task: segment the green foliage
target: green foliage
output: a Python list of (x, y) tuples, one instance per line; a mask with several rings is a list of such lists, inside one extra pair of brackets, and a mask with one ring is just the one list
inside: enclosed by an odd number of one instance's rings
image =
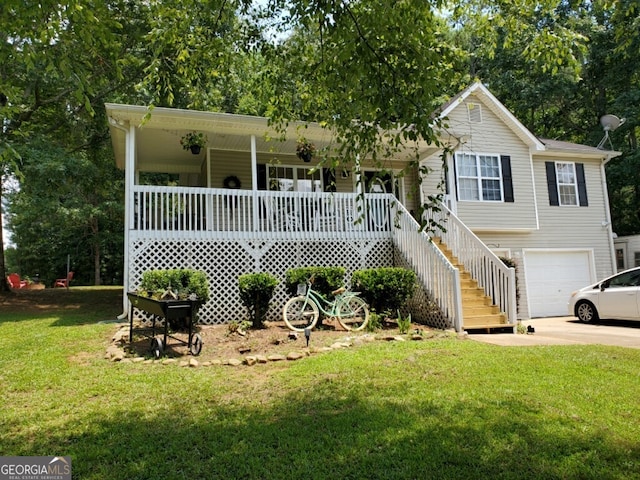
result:
[(278, 281), (276, 277), (268, 273), (252, 273), (239, 276), (238, 280), (241, 302), (248, 309), (253, 328), (261, 328), (265, 318)]
[(138, 291), (158, 299), (165, 291), (170, 289), (182, 299), (188, 298), (191, 294), (195, 294), (197, 299), (206, 303), (209, 299), (209, 287), (207, 278), (205, 272), (189, 269), (168, 269), (164, 270), (148, 270), (142, 273), (142, 277)]
[(201, 132), (190, 132), (181, 137), (180, 143), (184, 150), (187, 150), (195, 146), (204, 147), (207, 142), (207, 138), (205, 134)]
[(382, 315), (377, 313), (374, 311), (370, 311), (369, 321), (365, 327), (365, 331), (372, 333), (376, 332), (382, 329), (383, 326), (382, 321)]
[(387, 313), (401, 308), (406, 300), (413, 294), (416, 284), (416, 273), (408, 269), (393, 267), (382, 267), (377, 268), (354, 271), (351, 281), (352, 289), (361, 292), (361, 296), (365, 299), (372, 309), (379, 313)]
[(400, 334), (404, 334), (408, 333), (412, 322), (410, 312), (407, 317), (402, 317), (402, 316), (399, 310), (397, 312), (398, 316), (397, 317), (397, 321), (398, 327)]
[(517, 265), (516, 261), (510, 258), (504, 257), (499, 257), (502, 262), (508, 267), (513, 268), (516, 270), (515, 282), (516, 296), (516, 308), (517, 312), (519, 309), (518, 304), (519, 306), (519, 301), (520, 295), (518, 278), (517, 271)]
[(285, 285), (288, 294), (292, 296), (297, 295), (297, 286), (300, 284), (305, 284), (312, 276), (314, 280), (313, 289), (325, 296), (330, 296), (331, 292), (343, 286), (344, 282), (345, 271), (345, 267), (332, 267), (311, 266), (307, 267), (300, 267), (287, 270), (285, 277)]
[(122, 283), (124, 189), (123, 174), (115, 166), (111, 157), (102, 152), (77, 152), (70, 154), (64, 149), (38, 138), (22, 148), (21, 170), (23, 174), (18, 188), (6, 194), (9, 201), (7, 219), (16, 248), (13, 258), (22, 273), (32, 276), (39, 275), (43, 282), (50, 285), (56, 279), (65, 275), (68, 254), (75, 274), (74, 285)]
[(233, 320), (227, 324), (228, 330), (228, 334), (233, 334), (237, 333), (242, 336), (246, 335), (246, 330), (252, 326), (252, 322), (248, 321), (241, 321)]

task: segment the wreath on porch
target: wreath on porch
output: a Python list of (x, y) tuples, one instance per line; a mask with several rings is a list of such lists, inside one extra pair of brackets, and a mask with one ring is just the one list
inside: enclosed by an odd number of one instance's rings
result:
[(241, 183), (240, 179), (236, 176), (234, 175), (230, 175), (225, 178), (223, 182), (224, 187), (228, 189), (240, 189), (241, 187)]

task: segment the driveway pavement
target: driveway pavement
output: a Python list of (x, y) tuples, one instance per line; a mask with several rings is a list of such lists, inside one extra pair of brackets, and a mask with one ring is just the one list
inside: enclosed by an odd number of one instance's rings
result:
[(601, 320), (597, 323), (583, 324), (574, 317), (551, 317), (547, 318), (537, 318), (521, 322), (527, 326), (531, 325), (536, 331), (532, 334), (492, 333), (470, 333), (468, 338), (482, 342), (505, 346), (558, 345), (583, 344), (597, 344), (636, 348), (640, 348), (640, 321)]

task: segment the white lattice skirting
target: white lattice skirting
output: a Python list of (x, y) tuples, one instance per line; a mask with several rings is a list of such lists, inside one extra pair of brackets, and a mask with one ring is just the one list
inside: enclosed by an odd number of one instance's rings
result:
[[(130, 241), (129, 250), (130, 254), (129, 271), (130, 290), (135, 290), (139, 284), (143, 272), (150, 269), (191, 268), (206, 272), (210, 285), (210, 301), (199, 310), (199, 322), (206, 324), (222, 324), (246, 319), (247, 313), (240, 300), (237, 280), (240, 275), (253, 272), (269, 272), (280, 280), (267, 317), (271, 320), (280, 319), (282, 307), (288, 298), (284, 285), (285, 273), (290, 268), (315, 265), (330, 266), (340, 266), (346, 269), (345, 282), (347, 286), (353, 272), (359, 269), (398, 265), (407, 266), (395, 250), (391, 239), (360, 240), (268, 241), (228, 240), (138, 239)], [(448, 322), (429, 299), (424, 288), (418, 290), (409, 305), (414, 320), (439, 328), (449, 328)]]

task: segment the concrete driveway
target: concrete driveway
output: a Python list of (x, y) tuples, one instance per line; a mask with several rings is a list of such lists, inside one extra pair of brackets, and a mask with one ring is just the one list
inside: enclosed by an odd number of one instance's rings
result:
[(596, 344), (636, 348), (640, 348), (640, 321), (602, 320), (596, 323), (585, 324), (580, 322), (574, 317), (552, 317), (527, 320), (522, 322), (526, 326), (531, 325), (536, 331), (532, 334), (492, 333), (470, 333), (468, 338), (482, 342), (505, 346), (556, 345), (587, 344)]

